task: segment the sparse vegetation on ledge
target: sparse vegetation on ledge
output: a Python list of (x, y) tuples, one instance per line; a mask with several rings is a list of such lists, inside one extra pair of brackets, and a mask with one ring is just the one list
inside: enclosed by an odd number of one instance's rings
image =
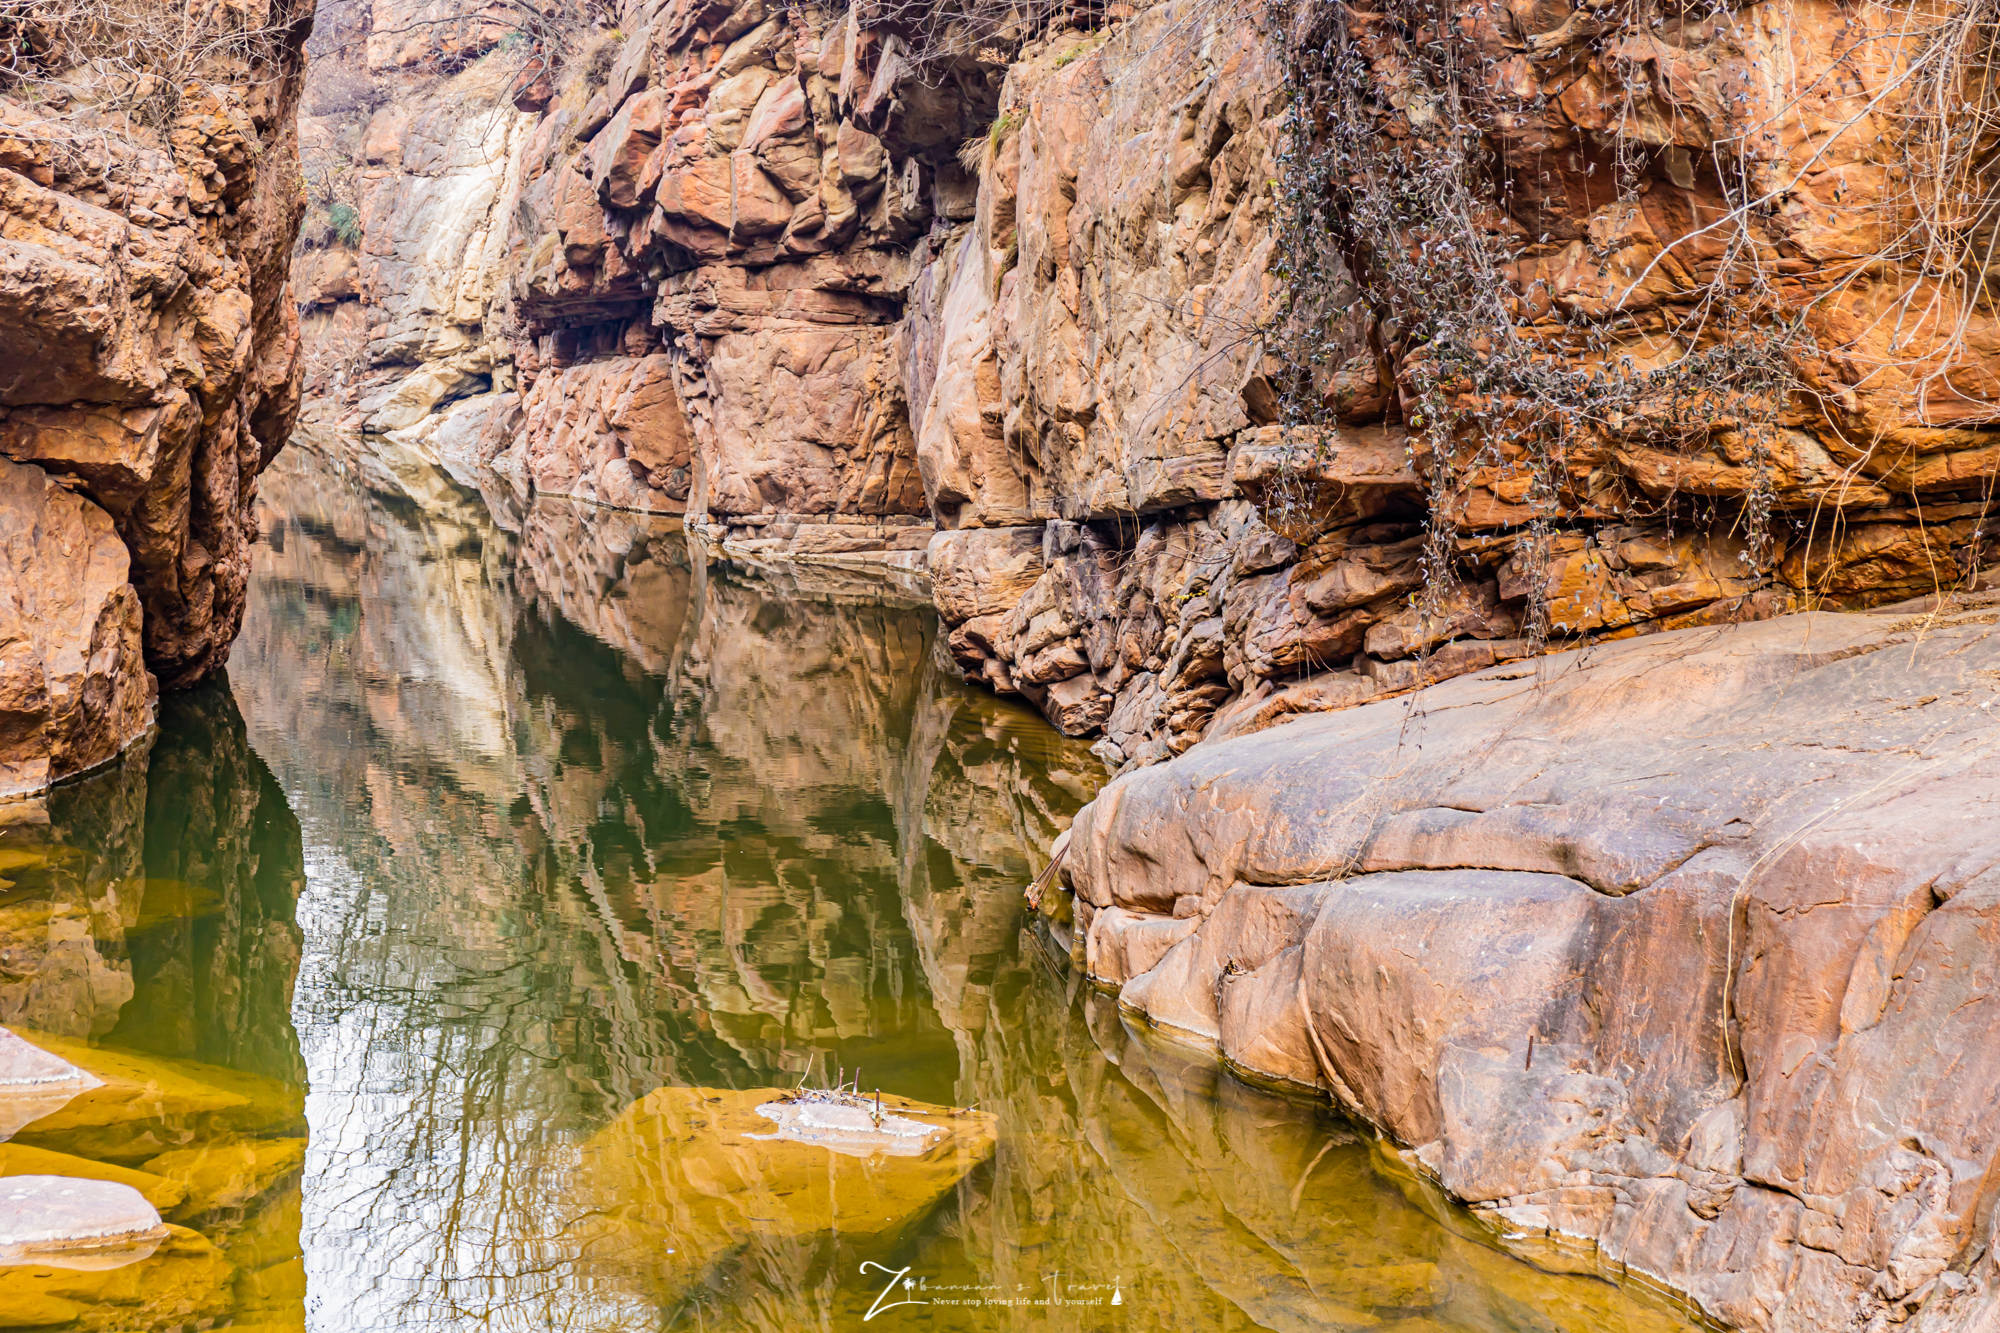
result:
[[(1381, 5), (1301, 4), (1273, 15), (1293, 93), (1279, 181), (1277, 265), (1288, 299), (1274, 336), (1291, 465), (1270, 506), (1280, 526), (1309, 527), (1325, 458), (1343, 449), (1341, 427), (1383, 421), (1403, 432), (1426, 487), (1423, 616), (1445, 636), (1464, 576), (1509, 563), (1507, 582), (1524, 593), (1523, 631), (1536, 644), (1614, 621), (1587, 592), (1602, 531), (1636, 524), (1724, 539), (1765, 609), (1853, 595), (1847, 535), (1868, 514), (1941, 501), (1960, 505), (1882, 591), (1955, 587), (1985, 560), (2000, 406), (1990, 361), (1995, 315), (1991, 260), (1996, 230), (1994, 10), (1988, 0), (1860, 6), (1818, 16), (1787, 75), (1772, 46), (1796, 20), (1753, 7), (1620, 3), (1581, 9), (1537, 32), (1513, 9), (1391, 0)], [(1956, 455), (1933, 481), (1918, 457)], [(1585, 569), (1561, 568), (1581, 542)]]

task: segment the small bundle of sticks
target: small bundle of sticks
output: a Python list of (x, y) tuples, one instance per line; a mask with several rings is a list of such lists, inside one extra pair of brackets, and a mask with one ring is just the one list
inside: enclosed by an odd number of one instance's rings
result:
[(1026, 889), (1026, 899), (1030, 908), (1039, 911), (1047, 891), (1054, 883), (1069, 846), (1068, 841), (1063, 841), (1057, 849), (1046, 867)]

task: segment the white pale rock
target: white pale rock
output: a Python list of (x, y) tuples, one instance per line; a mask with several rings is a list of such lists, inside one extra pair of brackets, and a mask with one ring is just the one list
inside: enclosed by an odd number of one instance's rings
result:
[(122, 1183), (49, 1175), (21, 1175), (0, 1179), (0, 1263), (27, 1259), (63, 1267), (99, 1267), (107, 1256), (123, 1264), (143, 1257), (166, 1233), (158, 1212), (136, 1189)]
[(23, 1128), (63, 1107), (77, 1094), (99, 1085), (100, 1080), (77, 1066), (30, 1043), (5, 1028), (0, 1028), (0, 1142), (5, 1142)]
[(763, 1139), (779, 1139), (819, 1144), (833, 1151), (856, 1156), (920, 1156), (928, 1150), (934, 1137), (946, 1132), (942, 1126), (928, 1124), (909, 1117), (885, 1112), (878, 1115), (872, 1106), (850, 1100), (807, 1099), (761, 1103), (755, 1110), (778, 1126), (772, 1134), (746, 1136)]

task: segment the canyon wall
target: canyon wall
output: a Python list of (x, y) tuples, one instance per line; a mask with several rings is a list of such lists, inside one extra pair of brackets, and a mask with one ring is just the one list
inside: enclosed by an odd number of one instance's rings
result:
[(1979, 1327), (1992, 1319), (1992, 1115), (1970, 1061), (1992, 1044), (1983, 809), (1950, 800), (1988, 766), (1991, 606), (1939, 601), (1910, 616), (1816, 615), (1724, 632), (1730, 623), (1979, 587), (1990, 539), (2000, 334), (1983, 290), (1987, 205), (1924, 193), (1960, 167), (1927, 128), (1982, 115), (1984, 90), (1938, 27), (1917, 43), (1887, 37), (1956, 13), (1780, 0), (1702, 16), (1543, 5), (1464, 7), (1448, 32), (1410, 5), (1280, 12), (1184, 0), (1070, 13), (979, 43), (873, 10), (649, 0), (537, 44), (404, 0), (357, 7), (367, 106), (325, 119), (326, 142), (353, 145), (309, 265), (314, 324), (353, 341), (328, 410), (511, 487), (684, 516), (714, 562), (903, 568), (926, 578), (954, 667), (1085, 737), (1125, 776), (1079, 815), (1051, 912), (1126, 1011), (1211, 1044), (1239, 1068), (1313, 1087), (1410, 1147), (1415, 1164), (1510, 1231), (1583, 1243), (1603, 1265), (1661, 1281), (1747, 1329)]
[[(518, 487), (685, 515), (723, 557), (898, 565), (927, 573), (959, 669), (1038, 708), (1120, 767), (1297, 712), (1344, 707), (1585, 635), (1625, 635), (1915, 594), (1960, 583), (1978, 566), (1996, 455), (1990, 392), (2000, 350), (1990, 313), (1947, 282), (1880, 261), (1899, 189), (1885, 108), (1911, 72), (1872, 41), (1889, 11), (1771, 4), (1631, 35), (1571, 12), (1477, 12), (1459, 33), (1508, 192), (1475, 224), (1516, 301), (1499, 336), (1545, 345), (1622, 294), (1622, 316), (1590, 356), (1643, 370), (1687, 353), (1689, 311), (1728, 307), (1736, 329), (1770, 301), (1805, 314), (1771, 418), (1753, 426), (1735, 399), (1702, 414), (1651, 399), (1568, 426), (1553, 461), (1496, 432), (1440, 444), (1419, 425), (1428, 340), (1333, 269), (1334, 311), (1314, 342), (1316, 425), (1291, 426), (1277, 341), (1297, 164), (1283, 161), (1284, 15), (1194, 0), (1067, 18), (983, 44), (870, 24), (863, 10), (654, 0), (626, 5), (618, 28), (572, 32), (566, 60), (396, 0), (349, 5), (355, 27), (435, 35), (364, 43), (364, 107), (308, 120), (355, 199), (356, 237), (300, 253), (310, 325), (350, 338), (348, 418), (495, 468)], [(1361, 77), (1390, 89), (1401, 56), (1363, 29)], [(1758, 208), (1729, 213), (1728, 172), (1774, 182)], [(1427, 132), (1389, 97), (1372, 113), (1389, 143)], [(1746, 253), (1769, 277), (1754, 299), (1730, 284)], [(1725, 214), (1742, 233), (1727, 245), (1709, 233)]]
[(300, 210), (295, 123), (311, 3), (269, 0), (226, 8), (109, 4), (94, 18), (63, 10), (0, 21), (15, 58), (0, 85), (0, 467), (6, 560), (0, 570), (0, 796), (32, 790), (110, 759), (150, 727), (156, 684), (181, 688), (220, 666), (242, 618), (255, 477), (289, 435), (297, 405), (297, 325), (288, 293), (288, 266)]
[(1238, 1070), (1319, 1090), (1408, 1148), (1409, 1159), (1523, 1245), (1667, 1284), (1731, 1327), (1804, 1333), (1835, 1329), (1991, 1329), (2000, 1310), (1993, 1213), (2000, 1121), (1989, 1070), (2000, 1028), (1993, 969), (2000, 908), (1997, 879), (1996, 594), (1863, 613), (1795, 615), (1754, 625), (1691, 629), (1498, 667), (1421, 691), (1215, 743), (1119, 778), (1076, 817), (1062, 862), (1081, 956), (1125, 1010), (1215, 1050)]

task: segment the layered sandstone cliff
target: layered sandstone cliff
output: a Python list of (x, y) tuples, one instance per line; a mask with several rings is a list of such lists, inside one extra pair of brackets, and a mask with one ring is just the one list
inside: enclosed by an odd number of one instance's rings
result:
[(0, 487), (8, 559), (0, 577), (0, 796), (33, 789), (111, 758), (150, 726), (155, 679), (170, 688), (194, 683), (222, 664), (242, 616), (255, 477), (288, 436), (296, 408), (297, 327), (288, 295), (288, 264), (299, 212), (294, 117), (312, 5), (281, 0), (230, 7), (166, 5), (134, 0), (87, 12), (58, 7), (0, 20), (0, 35), (15, 54), (0, 87)]
[[(1983, 774), (1988, 609), (1928, 622), (1816, 616), (1706, 638), (1719, 624), (1979, 586), (1995, 472), (1994, 327), (1977, 261), (1943, 263), (1936, 228), (1984, 238), (1983, 188), (1911, 231), (1926, 87), (1982, 126), (1981, 90), (1914, 64), (1955, 10), (1767, 3), (1704, 16), (1533, 4), (1468, 8), (1444, 31), (1402, 5), (1350, 13), (1334, 38), (1294, 15), (1184, 1), (1070, 13), (996, 43), (931, 46), (849, 9), (638, 0), (558, 53), (453, 25), (433, 44), (364, 42), (375, 103), (350, 119), (358, 237), (313, 252), (315, 320), (357, 338), (358, 421), (518, 485), (634, 509), (680, 511), (719, 558), (920, 567), (959, 670), (1029, 701), (1128, 775), (1080, 818), (1068, 863), (1086, 962), (1134, 1011), (1214, 1041), (1238, 1066), (1321, 1088), (1408, 1145), (1445, 1186), (1516, 1228), (1576, 1235), (1746, 1328), (1973, 1327), (1990, 1318), (1990, 1110), (1957, 1091), (1969, 1055), (1991, 1044), (1977, 879), (1991, 840), (1948, 796)], [(1304, 179), (1284, 117), (1305, 106), (1305, 142), (1343, 143), (1329, 105), (1382, 144), (1484, 141), (1492, 195), (1396, 196), (1400, 231), (1362, 235), (1348, 183)], [(1285, 39), (1287, 21), (1346, 55), (1330, 102)], [(1423, 690), (1572, 639), (1667, 635)], [(1279, 277), (1305, 271), (1322, 308), (1304, 359)], [(370, 0), (368, 31), (421, 27), (432, 8)], [(1317, 260), (1300, 211), (1369, 242)], [(1463, 72), (1446, 118), (1425, 61)], [(1470, 332), (1440, 323), (1439, 291), (1462, 298)]]
[[(1776, 7), (1627, 33), (1610, 18), (1494, 10), (1457, 34), (1508, 171), (1537, 173), (1475, 227), (1505, 289), (1525, 293), (1491, 337), (1562, 348), (1563, 329), (1624, 302), (1589, 356), (1640, 369), (1713, 355), (1770, 304), (1807, 314), (1758, 425), (1725, 393), (1691, 414), (1700, 386), (1596, 412), (1548, 449), (1478, 425), (1442, 443), (1420, 424), (1432, 338), (1392, 298), (1327, 268), (1336, 315), (1314, 345), (1323, 410), (1301, 428), (1276, 336), (1298, 164), (1281, 156), (1286, 83), (1301, 78), (1274, 11), (1174, 0), (1113, 21), (1080, 13), (965, 51), (871, 25), (863, 11), (647, 1), (584, 37), (562, 65), (489, 35), (486, 47), (366, 43), (378, 106), (348, 129), (359, 185), (359, 248), (308, 253), (319, 320), (365, 338), (363, 419), (498, 468), (522, 486), (638, 509), (680, 510), (727, 555), (891, 562), (927, 570), (960, 668), (1001, 691), (1020, 693), (1115, 764), (1145, 762), (1294, 711), (1339, 707), (1540, 650), (1545, 641), (1760, 617), (1816, 601), (1863, 603), (1957, 585), (1980, 561), (1993, 468), (1991, 311), (1952, 283), (1884, 257), (1911, 164), (1884, 117), (1912, 79), (1871, 37), (1891, 16)], [(1434, 125), (1397, 102), (1397, 49), (1353, 33), (1386, 143)], [(1760, 173), (1770, 197), (1732, 213), (1727, 172)], [(367, 24), (409, 27), (408, 4), (375, 0)], [(1748, 254), (1766, 275), (1754, 291), (1733, 276)], [(1733, 311), (1689, 334), (1689, 311)]]

